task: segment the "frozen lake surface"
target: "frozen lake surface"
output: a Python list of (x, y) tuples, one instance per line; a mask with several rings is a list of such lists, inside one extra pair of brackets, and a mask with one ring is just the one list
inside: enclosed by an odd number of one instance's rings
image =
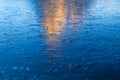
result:
[(120, 80), (120, 0), (0, 0), (0, 80)]

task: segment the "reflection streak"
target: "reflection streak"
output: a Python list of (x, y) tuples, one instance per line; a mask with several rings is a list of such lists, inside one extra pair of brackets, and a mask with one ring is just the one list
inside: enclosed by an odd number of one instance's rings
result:
[[(43, 13), (44, 11), (43, 15), (44, 13), (43, 23), (42, 21), (44, 28), (48, 31), (46, 32), (47, 36), (46, 43), (50, 45), (49, 49), (50, 47), (50, 50), (52, 46), (52, 50), (53, 49), (59, 46), (59, 47), (61, 46), (60, 39), (58, 39), (62, 36), (61, 33), (63, 33), (64, 35), (63, 28), (65, 26), (67, 27), (68, 25), (66, 24), (74, 24), (82, 22), (84, 17), (85, 17), (86, 7), (86, 6), (90, 5), (84, 0), (80, 1), (74, 0), (45, 0), (44, 6), (44, 10)], [(75, 28), (74, 29), (71, 25), (72, 29), (73, 31)], [(69, 33), (73, 33), (71, 30)], [(66, 31), (65, 28), (64, 31)]]
[(43, 24), (47, 29), (47, 34), (54, 34), (59, 35), (62, 29), (62, 28), (66, 23), (65, 12), (66, 14), (65, 9), (64, 4), (65, 6), (64, 0), (48, 0), (50, 1), (46, 1), (45, 6), (45, 12), (44, 10), (45, 18), (45, 22), (44, 20)]

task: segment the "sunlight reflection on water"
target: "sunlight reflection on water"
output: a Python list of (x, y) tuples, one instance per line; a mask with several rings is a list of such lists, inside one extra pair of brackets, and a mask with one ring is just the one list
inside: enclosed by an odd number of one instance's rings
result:
[(119, 53), (120, 49), (119, 50), (120, 44), (119, 42), (120, 38), (120, 25), (119, 27), (120, 19), (120, 1), (116, 0), (35, 0), (18, 0), (20, 1), (14, 0), (0, 0), (0, 80), (120, 80), (120, 74), (119, 63), (120, 57)]

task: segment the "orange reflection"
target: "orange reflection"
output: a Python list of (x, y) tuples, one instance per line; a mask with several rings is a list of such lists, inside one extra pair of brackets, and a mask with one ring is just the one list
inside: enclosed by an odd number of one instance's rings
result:
[[(46, 33), (47, 35), (46, 42), (48, 45), (46, 49), (46, 50), (49, 54), (48, 53), (48, 57), (52, 58), (60, 58), (60, 56), (58, 56), (60, 47), (64, 45), (62, 43), (64, 39), (64, 37), (62, 40), (62, 36), (67, 32), (63, 33), (63, 35), (59, 34), (63, 31), (63, 28), (65, 25), (71, 23), (69, 24), (79, 23), (81, 20), (82, 22), (85, 15), (85, 12), (86, 4), (85, 0), (80, 0), (82, 1), (76, 0), (45, 0), (44, 9), (44, 17), (43, 26), (47, 29), (47, 33)], [(74, 33), (75, 30), (73, 29), (77, 29), (71, 26), (73, 25), (71, 25), (67, 27), (71, 27), (72, 30), (69, 31), (68, 29), (69, 34), (70, 33)], [(55, 51), (57, 50), (57, 52), (55, 52), (55, 55), (54, 55), (54, 51)], [(71, 65), (68, 66), (71, 68)], [(73, 37), (72, 35), (71, 37)], [(54, 59), (53, 60), (54, 63)]]
[(45, 16), (45, 20), (43, 24), (47, 29), (47, 34), (54, 34), (59, 35), (62, 29), (62, 28), (66, 23), (65, 12), (66, 14), (65, 9), (65, 1), (63, 0), (47, 0), (45, 4), (45, 11), (44, 12)]

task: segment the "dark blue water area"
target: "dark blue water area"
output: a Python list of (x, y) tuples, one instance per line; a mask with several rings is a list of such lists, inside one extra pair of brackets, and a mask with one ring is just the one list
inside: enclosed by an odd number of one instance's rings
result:
[(120, 1), (118, 0), (0, 0), (0, 80), (120, 80), (120, 23)]

